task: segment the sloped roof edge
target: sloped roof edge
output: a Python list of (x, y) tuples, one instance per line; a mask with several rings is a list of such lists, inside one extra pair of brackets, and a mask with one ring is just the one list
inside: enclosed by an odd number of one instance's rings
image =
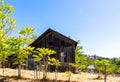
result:
[(77, 46), (77, 42), (68, 37), (67, 37), (62, 34), (58, 32), (53, 30), (54, 29), (49, 28), (35, 40), (29, 45), (32, 46), (38, 42), (40, 41), (38, 40), (41, 40), (46, 34), (50, 32), (54, 34), (59, 37), (63, 38), (70, 41), (71, 42), (75, 44), (75, 48)]

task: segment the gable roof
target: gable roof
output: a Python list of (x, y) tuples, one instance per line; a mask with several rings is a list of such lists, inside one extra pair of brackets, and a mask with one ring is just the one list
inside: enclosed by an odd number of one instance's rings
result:
[(42, 39), (49, 33), (51, 33), (55, 36), (64, 40), (69, 43), (73, 45), (75, 45), (75, 48), (77, 46), (77, 42), (73, 40), (68, 37), (67, 37), (60, 33), (55, 31), (50, 28), (47, 30), (40, 36), (34, 41), (29, 45), (32, 46), (36, 44)]

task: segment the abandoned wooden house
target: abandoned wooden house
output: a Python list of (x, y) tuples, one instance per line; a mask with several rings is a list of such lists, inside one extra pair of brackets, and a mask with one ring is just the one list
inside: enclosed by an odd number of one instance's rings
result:
[[(48, 48), (56, 51), (56, 55), (54, 57), (60, 61), (60, 62), (65, 63), (75, 63), (75, 54), (74, 56), (75, 49), (77, 45), (77, 42), (71, 39), (70, 38), (63, 35), (51, 29), (49, 29), (46, 31), (33, 42), (30, 46), (37, 48)], [(28, 59), (28, 67), (29, 69), (33, 69), (34, 65), (32, 60), (30, 59), (31, 55)]]

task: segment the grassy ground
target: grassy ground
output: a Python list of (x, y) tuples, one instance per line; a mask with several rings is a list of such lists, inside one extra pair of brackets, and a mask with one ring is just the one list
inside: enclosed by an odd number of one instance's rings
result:
[[(4, 76), (1, 68), (0, 71), (0, 82), (55, 82), (53, 81), (55, 78), (55, 74), (54, 72), (50, 73), (52, 72), (48, 72), (47, 77), (48, 80), (49, 78), (49, 81), (42, 81), (43, 75), (42, 77), (42, 72), (38, 73), (38, 80), (37, 78), (36, 80), (37, 77), (35, 77), (36, 75), (34, 71), (24, 70), (22, 70), (22, 77), (20, 78), (17, 77), (18, 71), (17, 69), (12, 69), (6, 68), (5, 71)], [(98, 74), (83, 73), (79, 74), (72, 74), (70, 78), (71, 82), (104, 82), (104, 77), (103, 75), (103, 79), (97, 80), (99, 79), (96, 79), (98, 75)], [(58, 73), (58, 81), (56, 82), (67, 82), (68, 80), (68, 75), (65, 73)], [(120, 82), (120, 80), (119, 76), (114, 76), (110, 75), (108, 76), (107, 77), (107, 82)]]

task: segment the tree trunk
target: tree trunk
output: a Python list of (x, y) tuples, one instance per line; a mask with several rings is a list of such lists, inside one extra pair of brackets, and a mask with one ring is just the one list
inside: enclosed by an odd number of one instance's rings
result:
[(3, 61), (3, 76), (5, 71), (5, 69), (4, 71), (5, 67), (5, 61)]
[(44, 67), (43, 77), (44, 81), (47, 77), (47, 71), (48, 65), (46, 63)]
[(48, 61), (46, 56), (44, 56), (43, 59), (43, 61), (45, 65), (44, 64), (44, 68), (43, 71), (44, 69), (43, 74), (43, 79), (46, 80), (47, 76), (47, 71), (48, 65)]
[(19, 61), (18, 68), (18, 77), (21, 77), (21, 65)]
[(55, 66), (55, 82), (57, 82), (58, 74), (58, 70), (57, 72), (58, 66)]
[(39, 69), (39, 80), (40, 78), (40, 71), (41, 67), (40, 69), (41, 64), (39, 60), (39, 67), (38, 65)]
[(38, 67), (40, 66), (36, 65), (36, 79), (38, 79), (39, 75), (38, 73), (39, 69)]

